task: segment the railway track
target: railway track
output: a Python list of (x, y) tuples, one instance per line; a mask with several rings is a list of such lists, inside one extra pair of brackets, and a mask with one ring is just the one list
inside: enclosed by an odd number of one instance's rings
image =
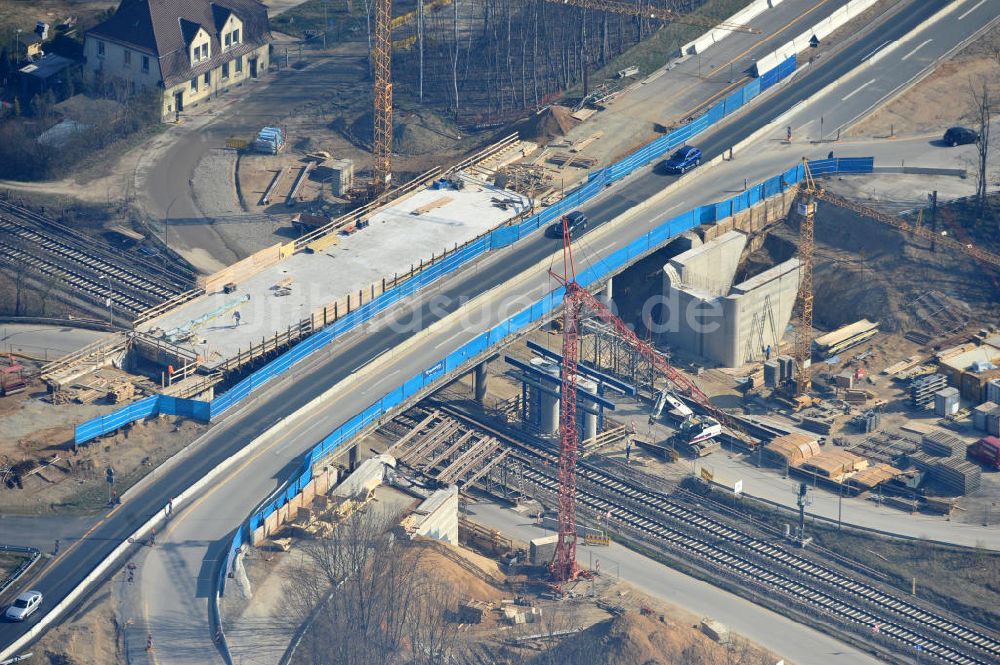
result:
[(134, 315), (186, 291), (190, 286), (190, 280), (136, 257), (128, 257), (127, 261), (92, 240), (68, 228), (25, 209), (0, 201), (0, 257), (16, 266), (26, 266), (42, 274), (62, 278), (68, 286), (81, 293), (90, 301), (102, 306), (109, 295), (115, 307), (123, 313)]
[[(829, 613), (844, 621), (943, 662), (976, 665), (1000, 662), (1000, 641), (978, 628), (972, 628), (850, 577), (841, 572), (790, 552), (770, 542), (756, 538), (715, 519), (705, 516), (671, 500), (663, 494), (613, 476), (583, 461), (578, 470), (578, 502), (599, 515), (609, 514), (622, 526), (687, 553), (693, 554), (742, 578)], [(524, 470), (524, 479), (546, 492), (558, 492), (558, 479), (553, 471), (556, 454), (549, 449), (514, 439), (446, 405), (435, 404), (449, 415), (488, 432), (518, 450), (526, 460), (537, 462)]]
[[(16, 266), (25, 266), (39, 273), (60, 279), (72, 288), (80, 292), (89, 300), (99, 305), (104, 304), (108, 288), (98, 280), (63, 265), (24, 251), (16, 246), (0, 239), (0, 259)], [(147, 301), (137, 299), (118, 291), (113, 291), (111, 299), (117, 311), (137, 314), (149, 307)]]
[(191, 289), (195, 282), (197, 275), (187, 267), (182, 265), (166, 266), (141, 255), (133, 253), (123, 258), (120, 251), (92, 237), (83, 234), (70, 227), (30, 210), (0, 199), (0, 213), (49, 237), (70, 247), (80, 250), (97, 259), (116, 265), (132, 274), (149, 279), (158, 284), (164, 284), (175, 292), (179, 293)]

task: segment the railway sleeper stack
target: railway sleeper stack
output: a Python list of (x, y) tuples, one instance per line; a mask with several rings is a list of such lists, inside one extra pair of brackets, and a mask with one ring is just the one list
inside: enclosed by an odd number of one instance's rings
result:
[(931, 471), (931, 476), (949, 490), (956, 494), (963, 495), (977, 491), (980, 487), (981, 479), (981, 468), (976, 464), (962, 459), (948, 458), (937, 463)]
[(923, 409), (933, 404), (935, 393), (939, 391), (947, 386), (947, 380), (945, 376), (941, 374), (932, 374), (915, 378), (910, 385), (910, 398), (912, 406)]
[(941, 431), (937, 431), (923, 435), (922, 440), (922, 447), (928, 454), (945, 457), (960, 457), (964, 458), (968, 445), (961, 439), (951, 434)]

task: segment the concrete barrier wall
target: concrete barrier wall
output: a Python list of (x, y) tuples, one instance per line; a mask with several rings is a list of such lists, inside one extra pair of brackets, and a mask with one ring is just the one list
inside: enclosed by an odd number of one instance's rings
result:
[(253, 254), (204, 278), (199, 278), (198, 286), (210, 294), (217, 292), (227, 283), (232, 282), (239, 283), (251, 277), (258, 272), (263, 269), (277, 263), (282, 260), (282, 244), (278, 243)]
[[(732, 33), (733, 31), (725, 28), (717, 27), (710, 30), (693, 41), (683, 45), (680, 49), (680, 55), (683, 56), (700, 54)], [(748, 24), (751, 20), (770, 8), (780, 4), (781, 0), (755, 0), (746, 7), (730, 17), (724, 22), (730, 24)]]
[(851, 0), (827, 17), (790, 41), (780, 46), (770, 53), (760, 58), (755, 64), (756, 75), (760, 77), (775, 68), (787, 58), (811, 48), (810, 40), (814, 37), (821, 41), (836, 30), (874, 5), (879, 0)]

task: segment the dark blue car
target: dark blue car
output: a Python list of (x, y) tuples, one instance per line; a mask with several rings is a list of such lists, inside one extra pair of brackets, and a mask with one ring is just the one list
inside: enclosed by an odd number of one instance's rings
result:
[(700, 164), (702, 154), (699, 148), (686, 145), (680, 148), (668, 159), (661, 162), (660, 167), (663, 172), (673, 174), (682, 174), (694, 168)]

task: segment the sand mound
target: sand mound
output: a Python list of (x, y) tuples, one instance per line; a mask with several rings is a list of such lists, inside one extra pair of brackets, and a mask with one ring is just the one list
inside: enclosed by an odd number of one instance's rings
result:
[(498, 586), (504, 582), (505, 577), (495, 562), (468, 551), (464, 551), (440, 541), (416, 541), (414, 547), (419, 548), (417, 564), (422, 571), (432, 573), (434, 578), (447, 582), (454, 591), (456, 601), (462, 599), (471, 599), (498, 602), (505, 595)]
[[(393, 129), (393, 152), (402, 155), (420, 155), (451, 151), (461, 139), (460, 132), (436, 114), (423, 111), (419, 113), (397, 113), (394, 118)], [(350, 139), (360, 145), (370, 144), (373, 136), (373, 116), (370, 111), (359, 116), (346, 128), (334, 126), (341, 131)]]
[(521, 139), (539, 142), (549, 142), (558, 137), (564, 136), (580, 122), (571, 116), (572, 110), (563, 106), (554, 105), (546, 108), (530, 117), (519, 130)]
[(585, 662), (597, 665), (722, 665), (732, 662), (725, 648), (713, 642), (689, 625), (680, 625), (659, 621), (658, 617), (645, 616), (635, 612), (629, 612), (612, 620), (598, 624), (580, 634), (577, 638), (566, 640), (552, 651), (541, 656), (540, 660), (547, 662)]

